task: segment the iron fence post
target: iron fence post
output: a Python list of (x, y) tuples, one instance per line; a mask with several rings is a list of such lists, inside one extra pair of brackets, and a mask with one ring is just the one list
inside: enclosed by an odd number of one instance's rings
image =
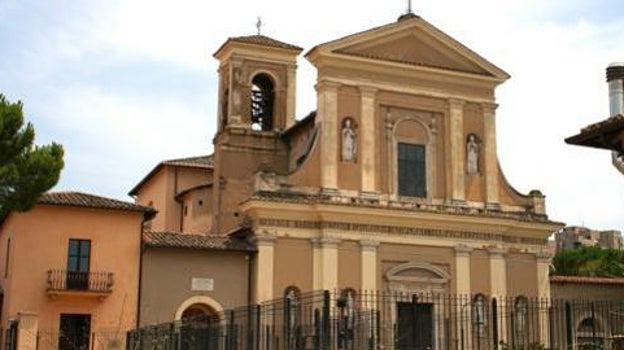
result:
[(330, 341), (330, 298), (330, 293), (328, 290), (324, 290), (323, 295), (323, 301), (322, 330), (322, 347), (324, 350), (329, 349)]

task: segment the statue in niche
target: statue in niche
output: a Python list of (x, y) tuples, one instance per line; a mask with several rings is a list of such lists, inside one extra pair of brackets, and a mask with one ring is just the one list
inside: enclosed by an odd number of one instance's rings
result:
[(357, 146), (357, 136), (354, 129), (353, 122), (352, 118), (346, 118), (343, 120), (342, 133), (341, 131), (342, 139), (342, 148), (341, 157), (342, 161), (347, 162), (356, 162)]
[(475, 134), (468, 134), (468, 140), (466, 146), (466, 172), (469, 174), (479, 174), (479, 158), (480, 148)]

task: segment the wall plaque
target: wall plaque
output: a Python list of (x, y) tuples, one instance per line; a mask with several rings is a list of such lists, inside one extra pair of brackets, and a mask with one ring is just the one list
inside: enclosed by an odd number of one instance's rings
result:
[(193, 291), (213, 291), (214, 289), (214, 280), (211, 278), (192, 278), (191, 289)]

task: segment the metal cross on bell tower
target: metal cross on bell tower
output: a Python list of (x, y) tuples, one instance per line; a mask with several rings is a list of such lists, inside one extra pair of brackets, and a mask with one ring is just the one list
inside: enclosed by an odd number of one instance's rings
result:
[(412, 13), (412, 0), (407, 0), (407, 14)]

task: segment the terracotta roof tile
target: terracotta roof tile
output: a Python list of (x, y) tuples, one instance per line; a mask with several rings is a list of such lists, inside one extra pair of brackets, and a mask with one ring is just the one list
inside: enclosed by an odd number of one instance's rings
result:
[(202, 156), (190, 157), (185, 158), (166, 160), (160, 164), (166, 165), (183, 166), (192, 167), (207, 168), (211, 168), (214, 166), (214, 162), (213, 155), (206, 155)]
[(578, 276), (562, 276), (556, 275), (558, 276), (550, 276), (550, 282), (570, 283), (593, 284), (619, 284), (624, 285), (624, 278), (610, 278), (600, 277)]
[(69, 206), (117, 210), (132, 211), (151, 213), (155, 213), (154, 209), (149, 207), (138, 205), (133, 203), (105, 197), (74, 191), (69, 191), (65, 192), (50, 192), (42, 194), (38, 200), (38, 204)]
[(596, 123), (591, 124), (581, 129), (581, 132), (584, 133), (597, 129), (599, 129), (607, 126), (613, 124), (624, 121), (624, 115), (622, 114), (618, 114), (616, 115)]
[(229, 38), (230, 41), (245, 43), (264, 46), (281, 48), (286, 49), (297, 50), (301, 51), (303, 49), (294, 45), (279, 41), (263, 35), (253, 35), (249, 36), (245, 36)]
[(152, 247), (178, 248), (195, 249), (222, 250), (247, 251), (254, 251), (255, 247), (246, 241), (227, 236), (188, 234), (168, 232), (145, 232), (143, 235), (143, 240), (146, 245)]

